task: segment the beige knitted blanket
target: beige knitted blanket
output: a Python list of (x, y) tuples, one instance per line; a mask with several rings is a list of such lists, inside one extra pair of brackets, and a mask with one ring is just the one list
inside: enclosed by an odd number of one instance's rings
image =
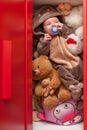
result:
[(76, 67), (79, 63), (79, 59), (80, 61), (79, 57), (72, 54), (70, 52), (67, 47), (67, 42), (66, 44), (65, 38), (58, 36), (54, 37), (51, 41), (50, 46), (50, 59), (56, 63), (60, 65), (62, 65), (66, 68), (71, 68), (69, 69)]

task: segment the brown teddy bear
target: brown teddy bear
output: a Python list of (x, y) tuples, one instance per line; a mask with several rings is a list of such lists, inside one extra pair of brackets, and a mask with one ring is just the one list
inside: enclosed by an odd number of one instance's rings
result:
[(72, 9), (72, 5), (70, 3), (66, 2), (64, 3), (59, 3), (56, 9), (64, 15), (68, 15), (71, 11)]
[(32, 61), (32, 69), (33, 77), (33, 81), (37, 81), (36, 82), (35, 86), (34, 91), (37, 97), (41, 97), (41, 98), (44, 102), (45, 106), (49, 109), (51, 109), (58, 104), (59, 101), (65, 101), (70, 99), (71, 98), (71, 94), (70, 94), (69, 90), (67, 90), (61, 82), (58, 76), (58, 73), (53, 67), (47, 56), (42, 55)]

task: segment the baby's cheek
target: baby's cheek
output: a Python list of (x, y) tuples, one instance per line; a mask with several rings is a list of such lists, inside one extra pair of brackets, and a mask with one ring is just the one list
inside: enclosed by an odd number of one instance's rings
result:
[(46, 33), (50, 30), (51, 26), (45, 26), (44, 28), (43, 26), (44, 32), (46, 32)]

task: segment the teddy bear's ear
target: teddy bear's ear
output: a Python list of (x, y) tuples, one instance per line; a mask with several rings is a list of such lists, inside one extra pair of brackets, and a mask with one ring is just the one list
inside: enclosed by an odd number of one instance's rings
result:
[(38, 58), (41, 58), (48, 59), (48, 57), (44, 55), (42, 55)]

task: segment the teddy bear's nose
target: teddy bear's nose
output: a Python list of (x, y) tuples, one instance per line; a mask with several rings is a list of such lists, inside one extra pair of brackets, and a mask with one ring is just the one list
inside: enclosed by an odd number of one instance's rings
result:
[(39, 75), (40, 73), (40, 71), (38, 70), (34, 70), (32, 71), (33, 75)]
[(32, 73), (35, 74), (36, 74), (36, 70), (33, 70)]

